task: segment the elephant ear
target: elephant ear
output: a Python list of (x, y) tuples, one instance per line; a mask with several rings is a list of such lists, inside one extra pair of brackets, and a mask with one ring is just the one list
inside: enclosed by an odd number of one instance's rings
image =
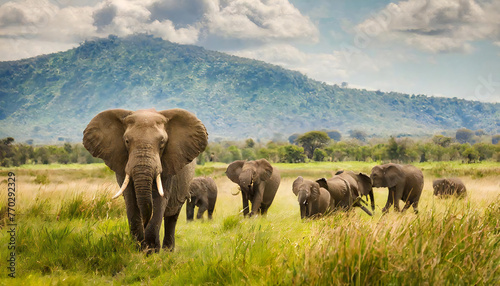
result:
[(239, 184), (239, 176), (242, 170), (242, 168), (246, 161), (244, 160), (238, 160), (233, 162), (227, 167), (226, 172), (227, 177), (233, 182), (237, 184)]
[(261, 160), (256, 160), (256, 161), (258, 165), (258, 170), (261, 181), (265, 181), (269, 179), (271, 176), (273, 172), (273, 168), (269, 162), (265, 159), (259, 159)]
[(100, 113), (93, 118), (87, 126), (83, 133), (83, 146), (95, 157), (103, 159), (107, 166), (116, 173), (123, 175), (128, 158), (128, 152), (123, 141), (123, 136), (125, 131), (125, 127), (123, 121), (126, 117), (134, 112), (121, 109), (111, 109)]
[(315, 201), (319, 198), (320, 192), (320, 185), (317, 183), (313, 183), (311, 188), (311, 192), (310, 197), (311, 201)]
[(185, 166), (194, 160), (200, 153), (204, 151), (208, 143), (208, 135), (205, 127), (199, 119), (193, 114), (183, 109), (171, 109), (158, 112), (161, 114), (168, 120), (165, 127), (168, 138), (161, 160), (164, 172), (170, 175), (175, 175)]
[(324, 178), (322, 178), (315, 181), (319, 184), (320, 188), (321, 187), (327, 190), (328, 190), (328, 184), (326, 179)]
[(297, 196), (298, 194), (300, 185), (304, 182), (304, 180), (302, 176), (300, 176), (293, 182), (292, 189), (293, 193)]
[(361, 195), (365, 196), (369, 195), (372, 190), (372, 183), (370, 178), (367, 174), (361, 173), (360, 173), (356, 175), (358, 177), (356, 178), (355, 178), (358, 184), (358, 189), (359, 195)]
[(402, 171), (399, 166), (392, 164), (391, 164), (384, 169), (385, 179), (386, 179), (387, 187), (391, 188), (396, 186), (400, 181), (404, 180), (404, 176)]

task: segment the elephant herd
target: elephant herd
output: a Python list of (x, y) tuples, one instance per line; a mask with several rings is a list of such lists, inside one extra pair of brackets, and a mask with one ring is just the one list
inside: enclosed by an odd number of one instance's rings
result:
[[(205, 150), (208, 143), (208, 136), (205, 126), (194, 114), (182, 109), (174, 109), (159, 111), (152, 109), (133, 111), (121, 109), (111, 109), (97, 114), (89, 123), (83, 133), (83, 145), (94, 157), (101, 158), (110, 169), (114, 171), (120, 188), (113, 198), (123, 195), (131, 234), (149, 254), (153, 251), (158, 252), (162, 247), (172, 251), (175, 246), (175, 227), (182, 207), (186, 201), (186, 218), (191, 221), (194, 217), (194, 209), (198, 206), (197, 219), (202, 218), (204, 212), (208, 210), (208, 219), (212, 217), (217, 197), (217, 187), (213, 179), (205, 177), (194, 178), (196, 157)], [(392, 205), (399, 212), (399, 200), (405, 202), (402, 212), (411, 206), (418, 212), (418, 203), (423, 187), (423, 173), (414, 166), (393, 164), (374, 166), (370, 175), (351, 171), (340, 171), (331, 178), (321, 178), (314, 181), (306, 179), (300, 176), (293, 182), (292, 191), (298, 198), (301, 218), (309, 218), (336, 211), (347, 211), (357, 206), (369, 215), (373, 215), (363, 204), (367, 204), (361, 197), (369, 197), (372, 211), (376, 210), (372, 187), (385, 187), (389, 189), (387, 202), (382, 211), (387, 212)], [(226, 175), (231, 181), (239, 185), (241, 191), (244, 216), (265, 215), (273, 201), (281, 181), (280, 172), (265, 159), (250, 161), (238, 160), (227, 166)], [(435, 180), (433, 186), (435, 196), (453, 195), (463, 197), (466, 193), (465, 186), (458, 178)], [(163, 219), (165, 235), (161, 246), (159, 232)]]

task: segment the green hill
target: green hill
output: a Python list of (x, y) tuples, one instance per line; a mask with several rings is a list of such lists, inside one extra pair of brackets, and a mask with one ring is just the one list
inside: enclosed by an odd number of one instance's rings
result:
[(300, 73), (262, 62), (206, 50), (200, 47), (176, 44), (146, 35), (136, 35), (124, 38), (111, 37), (85, 42), (76, 48), (63, 52), (10, 62), (0, 62), (0, 137), (12, 136), (18, 141), (33, 139), (37, 142), (53, 142), (59, 140), (81, 141), (83, 129), (92, 117), (100, 111), (111, 108), (137, 109), (154, 107), (159, 110), (177, 107), (187, 109), (195, 113), (206, 125), (211, 138), (272, 138), (277, 132), (286, 136), (292, 133), (318, 129), (337, 129), (344, 133), (358, 129), (370, 134), (431, 134), (436, 131), (456, 129), (462, 127), (485, 130), (492, 133), (500, 132), (500, 104), (486, 103), (456, 99), (368, 91), (329, 85), (310, 79)]

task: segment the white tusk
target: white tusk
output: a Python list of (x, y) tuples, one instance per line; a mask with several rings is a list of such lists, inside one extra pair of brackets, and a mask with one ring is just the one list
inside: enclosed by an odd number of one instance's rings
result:
[(156, 179), (158, 191), (160, 195), (161, 196), (163, 197), (164, 195), (163, 188), (161, 180), (161, 174), (159, 174)]
[(116, 199), (117, 198), (123, 193), (127, 186), (129, 182), (130, 177), (129, 176), (127, 173), (126, 176), (122, 185), (120, 189), (112, 198), (112, 199)]

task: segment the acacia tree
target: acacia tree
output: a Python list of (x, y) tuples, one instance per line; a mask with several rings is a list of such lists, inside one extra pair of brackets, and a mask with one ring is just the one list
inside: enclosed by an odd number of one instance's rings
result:
[(330, 142), (330, 138), (327, 134), (326, 132), (318, 131), (311, 131), (302, 135), (297, 138), (297, 143), (303, 147), (305, 151), (308, 158), (312, 158), (315, 150), (318, 148), (321, 148), (325, 146)]
[(473, 143), (473, 139), (474, 133), (473, 131), (466, 128), (461, 128), (457, 130), (456, 135), (456, 140), (460, 143), (462, 144), (467, 143)]

